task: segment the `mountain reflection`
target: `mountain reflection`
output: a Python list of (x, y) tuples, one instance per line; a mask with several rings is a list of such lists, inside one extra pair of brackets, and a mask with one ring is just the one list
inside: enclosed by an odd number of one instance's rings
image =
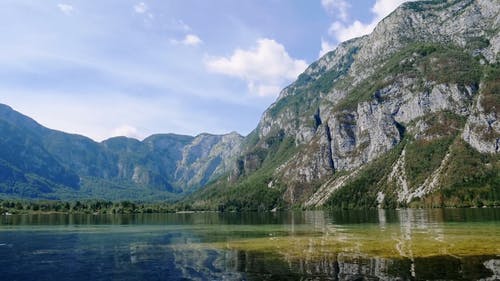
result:
[(74, 280), (500, 280), (499, 210), (415, 210), (404, 210), (383, 210), (326, 212), (318, 211), (259, 214), (214, 213), (118, 216), (72, 216), (62, 215), (40, 216), (12, 216), (0, 218), (0, 276), (6, 280), (50, 280), (70, 278)]
[[(280, 255), (285, 264), (279, 267), (288, 269), (287, 273), (279, 273), (281, 277), (295, 275), (304, 278), (317, 278), (333, 280), (477, 280), (495, 280), (498, 276), (500, 261), (496, 256), (455, 256), (447, 252), (445, 232), (443, 226), (445, 216), (443, 209), (431, 210), (424, 210), (404, 209), (388, 215), (386, 210), (378, 210), (375, 217), (378, 221), (378, 228), (393, 240), (392, 246), (399, 253), (399, 257), (387, 258), (364, 254), (362, 245), (356, 249), (356, 245), (347, 252), (324, 252), (324, 246), (333, 235), (337, 241), (345, 241), (357, 238), (343, 230), (345, 221), (349, 221), (375, 223), (374, 216), (367, 215), (361, 212), (356, 215), (339, 213), (329, 214), (319, 211), (306, 212), (303, 216), (307, 225), (313, 230), (322, 232), (321, 236), (312, 238), (302, 246), (303, 251), (299, 258), (290, 255), (287, 249), (274, 256), (270, 264), (265, 261), (271, 259), (270, 255), (259, 257), (265, 265), (254, 262), (260, 259), (252, 256), (264, 255), (254, 252), (245, 252), (245, 261), (252, 260), (252, 262), (245, 262), (245, 267), (237, 269), (246, 273), (251, 272), (260, 272), (271, 264), (277, 264)], [(436, 255), (425, 257), (414, 254), (414, 247), (418, 247), (413, 241), (423, 238), (433, 241)], [(290, 236), (296, 235), (297, 225), (293, 219), (289, 224)], [(395, 223), (398, 227), (389, 228), (387, 223)], [(264, 270), (272, 276), (274, 270)], [(255, 265), (258, 269), (252, 269), (251, 265)], [(258, 275), (256, 280), (262, 276)]]

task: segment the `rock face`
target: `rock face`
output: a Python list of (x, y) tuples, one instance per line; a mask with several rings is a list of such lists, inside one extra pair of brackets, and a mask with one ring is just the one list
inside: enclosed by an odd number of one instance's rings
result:
[[(377, 25), (372, 34), (345, 42), (310, 66), (295, 82), (281, 92), (277, 101), (266, 110), (255, 132), (258, 137), (246, 151), (244, 159), (253, 159), (254, 164), (270, 162), (273, 154), (269, 144), (278, 133), (295, 143), (296, 153), (275, 167), (273, 178), (268, 184), (282, 183), (284, 190), (283, 199), (289, 203), (307, 206), (320, 206), (350, 183), (366, 176), (360, 171), (373, 164), (375, 160), (390, 157), (385, 166), (394, 168), (377, 176), (376, 183), (369, 183), (380, 194), (366, 200), (374, 202), (392, 200), (398, 204), (406, 204), (434, 193), (445, 186), (450, 189), (457, 185), (454, 163), (460, 158), (458, 148), (464, 146), (489, 155), (480, 165), (497, 168), (500, 143), (499, 107), (500, 79), (499, 63), (500, 35), (500, 3), (494, 0), (462, 0), (458, 1), (426, 1), (405, 3)], [(430, 167), (410, 171), (410, 180), (404, 180), (411, 164), (405, 164), (405, 158), (414, 157), (402, 148), (406, 144), (414, 148), (431, 150), (442, 145), (447, 147), (437, 160), (433, 158)], [(498, 181), (498, 172), (484, 186)], [(254, 167), (253, 171), (240, 170), (239, 174), (249, 174), (258, 168)]]
[(224, 135), (213, 135), (203, 134), (196, 137), (168, 134), (150, 136), (142, 141), (124, 137), (112, 138), (99, 143), (85, 137), (47, 129), (29, 118), (4, 105), (0, 105), (0, 126), (1, 134), (0, 164), (2, 168), (0, 174), (0, 192), (14, 196), (52, 198), (77, 198), (98, 196), (103, 199), (145, 199), (166, 198), (168, 193), (180, 193), (196, 190), (211, 180), (234, 169), (236, 164), (235, 158), (239, 153), (243, 137), (235, 133)]
[(234, 132), (226, 135), (218, 135), (202, 134), (194, 138), (192, 142), (183, 148), (182, 153), (182, 157), (176, 169), (174, 177), (178, 185), (186, 189), (190, 189), (205, 186), (210, 180), (214, 180), (223, 175), (227, 172), (235, 169), (236, 162), (236, 158), (240, 153), (243, 140), (242, 136)]
[[(500, 123), (499, 118), (500, 109), (486, 110), (482, 107), (483, 96), (480, 96), (477, 103), (473, 107), (469, 116), (462, 135), (463, 139), (479, 151), (483, 153), (500, 153)], [(498, 88), (496, 92), (498, 95)]]

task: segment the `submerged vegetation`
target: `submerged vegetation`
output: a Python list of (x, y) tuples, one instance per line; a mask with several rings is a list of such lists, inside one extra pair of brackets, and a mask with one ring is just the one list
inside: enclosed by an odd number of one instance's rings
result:
[(296, 260), (307, 259), (316, 261), (334, 257), (339, 253), (346, 255), (362, 253), (364, 257), (393, 258), (419, 258), (446, 255), (461, 257), (465, 256), (494, 255), (498, 254), (499, 249), (491, 245), (500, 245), (500, 238), (496, 233), (499, 227), (478, 225), (470, 228), (446, 226), (436, 230), (432, 229), (425, 231), (413, 231), (407, 228), (409, 234), (405, 234), (400, 225), (390, 225), (382, 228), (378, 225), (366, 226), (357, 226), (332, 228), (316, 233), (300, 233), (296, 235), (278, 236), (258, 238), (242, 239), (211, 244), (210, 247), (214, 246), (219, 248), (272, 254), (277, 253), (290, 260)]

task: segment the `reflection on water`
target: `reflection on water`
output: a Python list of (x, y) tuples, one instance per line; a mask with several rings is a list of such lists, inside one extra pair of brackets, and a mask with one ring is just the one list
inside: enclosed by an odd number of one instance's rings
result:
[(256, 280), (500, 280), (500, 209), (411, 210), (396, 211), (382, 210), (356, 211), (328, 213), (319, 211), (257, 214), (253, 213), (239, 214), (234, 213), (160, 214), (91, 216), (85, 215), (41, 215), (0, 217), (0, 275), (2, 280)]
[[(320, 212), (310, 212), (305, 216), (308, 223), (316, 228), (323, 228), (323, 235), (315, 239), (324, 242), (311, 245), (299, 258), (295, 256), (288, 259), (289, 263), (296, 263), (295, 267), (298, 272), (308, 275), (319, 276), (329, 276), (336, 280), (483, 280), (500, 280), (500, 227), (498, 219), (498, 210), (484, 211), (485, 216), (481, 219), (480, 215), (483, 211), (457, 210), (420, 210), (408, 209), (395, 212), (378, 210), (376, 216), (363, 213), (333, 214), (325, 215)], [(336, 236), (333, 240), (340, 243), (351, 240), (348, 248), (343, 248), (344, 251), (337, 251), (317, 255), (325, 246), (329, 249), (329, 235)], [(384, 239), (390, 236), (392, 241), (382, 243), (376, 250), (381, 256), (370, 254), (374, 251), (368, 244), (374, 241), (363, 242), (367, 235), (379, 236), (382, 232)], [(464, 244), (474, 242), (469, 245), (461, 245), (459, 255), (448, 252), (454, 248), (449, 246), (457, 241)], [(481, 252), (474, 244), (480, 247), (490, 247), (487, 255), (477, 255)], [(355, 232), (345, 227), (347, 223), (354, 223)], [(396, 249), (397, 255), (391, 255), (390, 248)], [(374, 228), (365, 232), (358, 227)], [(464, 250), (470, 251), (473, 255), (464, 254)], [(375, 222), (377, 218), (378, 226), (374, 227)], [(423, 247), (434, 247), (429, 250)], [(343, 224), (333, 224), (339, 221)]]

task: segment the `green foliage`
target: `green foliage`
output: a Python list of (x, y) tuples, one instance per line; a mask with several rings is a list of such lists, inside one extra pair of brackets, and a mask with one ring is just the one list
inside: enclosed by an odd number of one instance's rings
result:
[[(381, 157), (368, 164), (359, 171), (357, 176), (336, 192), (331, 196), (325, 205), (326, 209), (356, 209), (377, 208), (377, 193), (380, 189), (379, 184), (380, 180), (387, 176), (391, 172), (392, 164), (396, 161), (406, 142), (404, 141), (387, 153)], [(391, 208), (398, 207), (392, 198), (387, 197), (383, 207)]]
[(246, 148), (255, 146), (258, 142), (259, 141), (259, 137), (258, 128), (256, 128), (245, 137), (245, 142), (244, 144)]
[(462, 117), (449, 112), (440, 112), (426, 116), (420, 120), (426, 124), (427, 129), (421, 134), (427, 138), (409, 141), (406, 147), (406, 155), (405, 159), (406, 165), (405, 170), (410, 186), (419, 186), (439, 167), (443, 159), (449, 150), (450, 146), (459, 133), (459, 128), (463, 127), (465, 121)]
[(454, 83), (460, 85), (478, 85), (482, 75), (482, 69), (478, 61), (476, 60), (470, 55), (461, 50), (453, 48), (441, 48), (427, 57), (422, 62), (420, 67), (423, 69), (423, 73), (426, 79), (431, 81), (435, 81), (438, 83)]
[(286, 109), (288, 109), (295, 113), (304, 112), (304, 109), (308, 110), (310, 107), (314, 107), (313, 104), (316, 104), (318, 96), (314, 96), (309, 92), (305, 89), (303, 89), (293, 94), (280, 99), (273, 105), (269, 109), (270, 114), (273, 118), (277, 117), (279, 113), (280, 113)]
[(139, 186), (124, 180), (107, 180), (99, 178), (84, 177), (82, 180), (82, 186), (78, 196), (69, 197), (62, 195), (58, 198), (66, 199), (90, 199), (97, 198), (105, 200), (117, 201), (124, 200), (140, 200), (150, 202), (166, 201), (170, 202), (174, 201), (180, 197), (180, 194), (166, 191), (147, 186)]
[(179, 206), (165, 203), (150, 203), (146, 204), (142, 203), (127, 201), (117, 201), (113, 202), (104, 200), (89, 200), (71, 201), (49, 200), (32, 200), (0, 199), (0, 214), (8, 213), (13, 214), (29, 214), (52, 213), (83, 214), (124, 214), (147, 213), (169, 213), (177, 211), (180, 211)]
[(466, 121), (466, 117), (458, 115), (452, 112), (448, 111), (435, 112), (437, 113), (428, 114), (422, 118), (413, 121), (410, 124), (414, 123), (419, 120), (423, 121), (427, 127), (421, 134), (428, 137), (452, 137), (456, 136), (460, 129), (464, 126)]
[(490, 65), (486, 67), (484, 78), (483, 80), (484, 82), (481, 92), (482, 96), (481, 101), (481, 105), (486, 113), (494, 113), (498, 116), (500, 116), (500, 67), (499, 63), (494, 65)]
[(487, 38), (479, 36), (480, 37), (472, 37), (467, 40), (467, 46), (466, 44), (467, 49), (472, 50), (484, 49), (490, 45), (490, 41)]
[(460, 207), (489, 205), (487, 206), (496, 206), (500, 205), (500, 156), (493, 154), (483, 154), (478, 152), (462, 140), (458, 140), (452, 147), (451, 152), (451, 161), (444, 171), (445, 177), (441, 179), (442, 187), (441, 191), (444, 198), (444, 206)]
[(451, 138), (441, 138), (437, 139), (434, 139), (430, 141), (424, 140), (419, 140), (411, 142), (407, 145), (406, 152), (406, 166), (405, 168), (408, 181), (411, 186), (419, 186), (440, 166), (441, 162), (446, 154), (453, 139)]

